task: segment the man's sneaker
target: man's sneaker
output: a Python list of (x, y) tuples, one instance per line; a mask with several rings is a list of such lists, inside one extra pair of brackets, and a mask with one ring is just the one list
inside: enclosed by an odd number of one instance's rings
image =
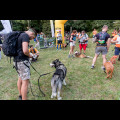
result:
[(91, 68), (92, 69), (96, 68), (92, 65)]
[(72, 55), (72, 58), (74, 58), (74, 55)]
[(105, 73), (105, 71), (106, 69), (104, 67), (102, 68)]
[(72, 56), (68, 55), (68, 59), (69, 58)]
[(22, 96), (20, 95), (18, 98), (18, 100), (22, 100)]

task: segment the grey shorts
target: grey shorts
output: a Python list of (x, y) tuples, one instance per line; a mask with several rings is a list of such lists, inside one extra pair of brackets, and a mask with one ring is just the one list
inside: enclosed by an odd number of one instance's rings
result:
[[(18, 70), (17, 69), (18, 75), (19, 78), (20, 76), (21, 80), (29, 80), (30, 78), (30, 63), (27, 61), (23, 61), (21, 62), (17, 62), (17, 66)], [(15, 62), (13, 63), (14, 65), (15, 67)], [(26, 65), (25, 66), (25, 64), (26, 64)]]
[(102, 55), (106, 55), (108, 51), (107, 48), (108, 47), (96, 47), (95, 53), (99, 55), (101, 52)]

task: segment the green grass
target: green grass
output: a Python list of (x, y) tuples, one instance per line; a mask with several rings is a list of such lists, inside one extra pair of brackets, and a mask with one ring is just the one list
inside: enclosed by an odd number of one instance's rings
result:
[[(49, 65), (53, 60), (58, 59), (63, 63), (64, 63), (68, 70), (66, 82), (67, 82), (67, 86), (63, 86), (61, 95), (64, 101), (65, 100), (119, 100), (120, 98), (120, 76), (119, 71), (120, 73), (120, 67), (119, 69), (120, 62), (117, 61), (117, 63), (115, 66), (114, 74), (112, 79), (106, 79), (106, 75), (102, 70), (101, 68), (102, 64), (102, 57), (100, 56), (97, 61), (95, 69), (93, 70), (90, 69), (92, 63), (92, 59), (90, 58), (80, 59), (76, 58), (72, 58), (68, 59), (69, 47), (67, 49), (59, 51), (56, 50), (56, 48), (41, 49), (40, 52), (40, 56), (37, 62), (32, 64), (37, 70), (41, 74), (43, 74), (52, 71), (56, 69), (50, 67)], [(16, 70), (12, 68), (14, 64), (10, 64), (6, 57), (2, 54), (2, 59), (0, 62), (0, 67), (2, 67), (0, 70), (0, 100), (16, 100), (18, 96), (17, 83), (18, 76), (17, 75)], [(28, 99), (31, 100), (51, 100), (50, 96), (51, 96), (51, 83), (52, 74), (44, 76), (40, 79), (40, 81), (41, 89), (45, 92), (46, 96), (37, 98), (38, 97), (33, 97), (30, 91), (30, 87), (29, 90)], [(39, 93), (37, 84), (38, 74), (31, 68), (31, 81), (34, 94), (38, 94)], [(89, 56), (94, 57), (95, 48), (95, 44), (92, 43), (90, 38), (88, 47), (86, 53)], [(114, 47), (113, 45), (112, 45), (107, 56), (108, 61), (114, 53), (112, 51)], [(75, 50), (79, 50), (78, 44), (77, 42)], [(52, 100), (56, 100), (55, 98)]]

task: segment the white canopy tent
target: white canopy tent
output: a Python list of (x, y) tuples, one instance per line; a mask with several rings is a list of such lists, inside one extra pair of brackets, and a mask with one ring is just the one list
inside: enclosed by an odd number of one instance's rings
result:
[(12, 30), (11, 25), (9, 20), (1, 20), (1, 22), (4, 28), (1, 32), (0, 30), (0, 34), (6, 34), (12, 32)]

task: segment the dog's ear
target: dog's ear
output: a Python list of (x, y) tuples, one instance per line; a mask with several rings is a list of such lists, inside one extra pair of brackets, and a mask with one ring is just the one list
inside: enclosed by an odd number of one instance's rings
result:
[(56, 61), (59, 61), (59, 59), (56, 59)]

